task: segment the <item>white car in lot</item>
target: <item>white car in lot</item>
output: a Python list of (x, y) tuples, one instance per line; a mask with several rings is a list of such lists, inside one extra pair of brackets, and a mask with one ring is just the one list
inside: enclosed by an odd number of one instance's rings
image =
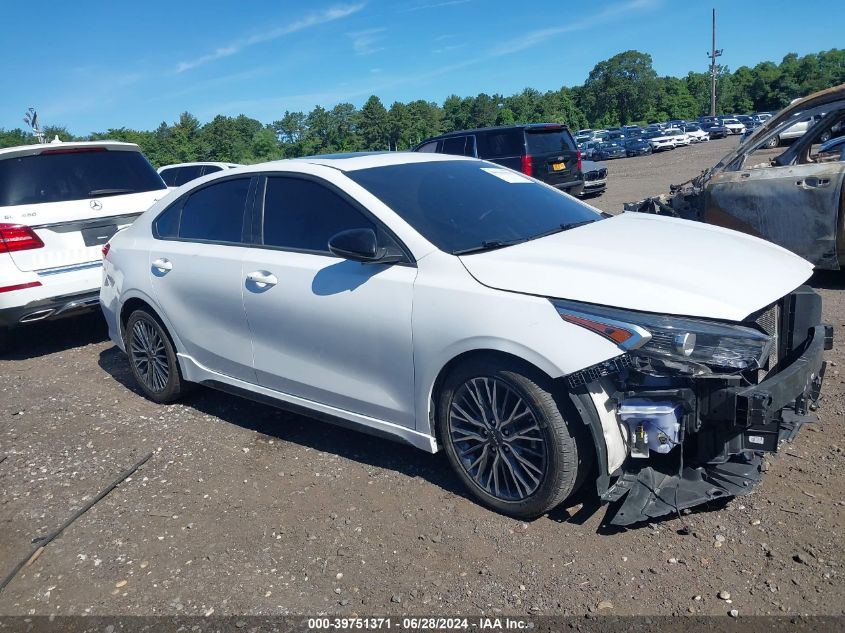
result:
[(169, 188), (176, 188), (190, 181), (202, 176), (241, 166), (240, 164), (220, 162), (189, 162), (163, 166), (158, 169), (159, 174)]
[(652, 148), (653, 153), (654, 152), (665, 150), (675, 149), (676, 145), (675, 135), (663, 130), (656, 130), (654, 131), (647, 131), (642, 138), (648, 141)]
[(702, 130), (700, 126), (693, 124), (686, 126), (684, 130), (690, 143), (695, 143), (706, 142), (710, 140), (709, 134), (706, 131)]
[(733, 118), (723, 118), (721, 121), (721, 125), (728, 129), (732, 135), (742, 135), (746, 130), (746, 126), (741, 122), (737, 119)]
[(131, 371), (141, 391), (156, 402), (174, 402), (189, 383), (198, 383), (410, 443), (428, 452), (444, 449), (458, 477), (478, 500), (513, 517), (535, 517), (558, 505), (585, 480), (607, 501), (623, 499), (612, 522), (629, 524), (724, 496), (747, 493), (760, 475), (760, 451), (776, 450), (778, 437), (802, 422), (819, 393), (829, 330), (821, 324), (820, 297), (802, 285), (813, 266), (784, 249), (747, 235), (697, 223), (633, 213), (605, 219), (597, 210), (534, 179), (489, 162), (439, 153), (394, 153), (323, 156), (254, 165), (203, 177), (163, 200), (110, 240), (105, 256), (101, 302), (112, 340), (127, 353)]
[(665, 135), (672, 137), (675, 147), (684, 146), (688, 146), (690, 143), (690, 139), (686, 133), (682, 129), (678, 128), (670, 128), (665, 131)]
[(45, 319), (53, 319), (97, 308), (102, 275), (101, 248), (116, 231), (127, 226), (167, 192), (164, 183), (135, 144), (99, 141), (87, 143), (54, 143), (0, 149), (0, 346), (12, 328)]

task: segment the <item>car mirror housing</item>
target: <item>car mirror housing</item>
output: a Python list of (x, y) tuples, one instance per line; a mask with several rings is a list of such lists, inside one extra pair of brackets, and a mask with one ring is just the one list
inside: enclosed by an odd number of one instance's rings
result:
[(361, 228), (342, 231), (331, 237), (328, 243), (328, 247), (331, 253), (345, 259), (367, 263), (393, 263), (400, 260), (401, 256), (397, 255), (387, 248), (379, 246), (377, 236), (374, 230), (369, 228)]

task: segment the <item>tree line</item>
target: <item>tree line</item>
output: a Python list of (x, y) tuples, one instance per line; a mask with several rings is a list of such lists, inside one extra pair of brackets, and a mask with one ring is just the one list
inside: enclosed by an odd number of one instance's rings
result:
[[(650, 55), (632, 49), (595, 64), (583, 85), (544, 92), (529, 88), (510, 96), (482, 93), (472, 97), (449, 96), (441, 105), (428, 101), (394, 102), (388, 109), (375, 94), (359, 109), (350, 103), (341, 103), (328, 110), (319, 105), (309, 112), (286, 111), (279, 119), (267, 124), (242, 114), (235, 117), (219, 115), (204, 124), (187, 111), (173, 124), (162, 122), (155, 130), (144, 131), (121, 127), (78, 137), (62, 126), (47, 126), (43, 130), (48, 140), (57, 135), (63, 140), (117, 140), (137, 143), (155, 166), (189, 161), (217, 161), (249, 163), (321, 153), (378, 150), (406, 150), (428, 137), (452, 130), (530, 122), (561, 122), (573, 129), (592, 128), (675, 119), (693, 119), (710, 111), (710, 73), (689, 72), (685, 77), (657, 76)], [(780, 63), (762, 62), (753, 67), (743, 66), (732, 72), (720, 65), (717, 78), (717, 113), (742, 113), (779, 110), (795, 98), (845, 82), (845, 49), (833, 49), (800, 57), (790, 52)], [(0, 148), (35, 142), (33, 135), (19, 128), (8, 130), (0, 128)]]

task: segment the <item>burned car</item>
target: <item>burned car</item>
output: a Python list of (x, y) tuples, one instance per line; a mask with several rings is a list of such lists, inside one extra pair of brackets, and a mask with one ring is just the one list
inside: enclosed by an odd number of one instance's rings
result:
[[(769, 120), (717, 164), (689, 182), (671, 187), (671, 193), (625, 205), (625, 210), (669, 215), (726, 227), (769, 240), (807, 259), (819, 269), (841, 269), (845, 260), (845, 199), (843, 193), (845, 166), (841, 154), (820, 151), (821, 144), (829, 138), (832, 130), (840, 129), (845, 118), (845, 83), (797, 101)], [(780, 138), (784, 131), (803, 121), (812, 122), (807, 131), (786, 148), (778, 148), (772, 141)]]

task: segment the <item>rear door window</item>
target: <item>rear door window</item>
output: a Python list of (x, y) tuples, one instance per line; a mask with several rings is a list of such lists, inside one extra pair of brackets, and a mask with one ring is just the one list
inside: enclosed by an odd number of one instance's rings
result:
[(178, 236), (183, 239), (230, 243), (242, 243), (245, 210), (251, 178), (234, 178), (215, 183), (200, 189), (189, 195), (182, 208)]
[(141, 153), (136, 151), (108, 150), (104, 148), (70, 147), (44, 150), (41, 154), (15, 157), (0, 160), (0, 207), (8, 206), (59, 202), (166, 189), (160, 176)]
[(180, 186), (197, 178), (202, 175), (203, 165), (189, 165), (181, 167), (178, 175), (175, 180), (175, 186)]
[(176, 167), (173, 168), (165, 169), (160, 172), (160, 176), (168, 187), (172, 187), (175, 186), (175, 182), (179, 172), (180, 168)]
[(209, 174), (218, 172), (223, 170), (223, 168), (219, 166), (215, 165), (205, 165), (203, 171), (203, 175), (207, 175)]
[(443, 147), (441, 151), (442, 153), (456, 155), (465, 155), (465, 149), (468, 137), (464, 136), (459, 136), (457, 137), (451, 137), (443, 139)]
[(264, 206), (262, 237), (264, 245), (288, 249), (328, 253), (328, 243), (331, 237), (344, 230), (364, 228), (376, 229), (375, 224), (360, 211), (337, 193), (320, 183), (310, 180), (287, 177), (269, 177), (267, 181)]
[(524, 138), (521, 129), (511, 129), (501, 131), (482, 133), (478, 134), (478, 156), (485, 159), (495, 159), (521, 156), (525, 152), (524, 143)]
[(416, 151), (426, 153), (432, 153), (436, 152), (437, 148), (437, 141), (431, 141), (433, 142), (426, 143), (420, 146)]

